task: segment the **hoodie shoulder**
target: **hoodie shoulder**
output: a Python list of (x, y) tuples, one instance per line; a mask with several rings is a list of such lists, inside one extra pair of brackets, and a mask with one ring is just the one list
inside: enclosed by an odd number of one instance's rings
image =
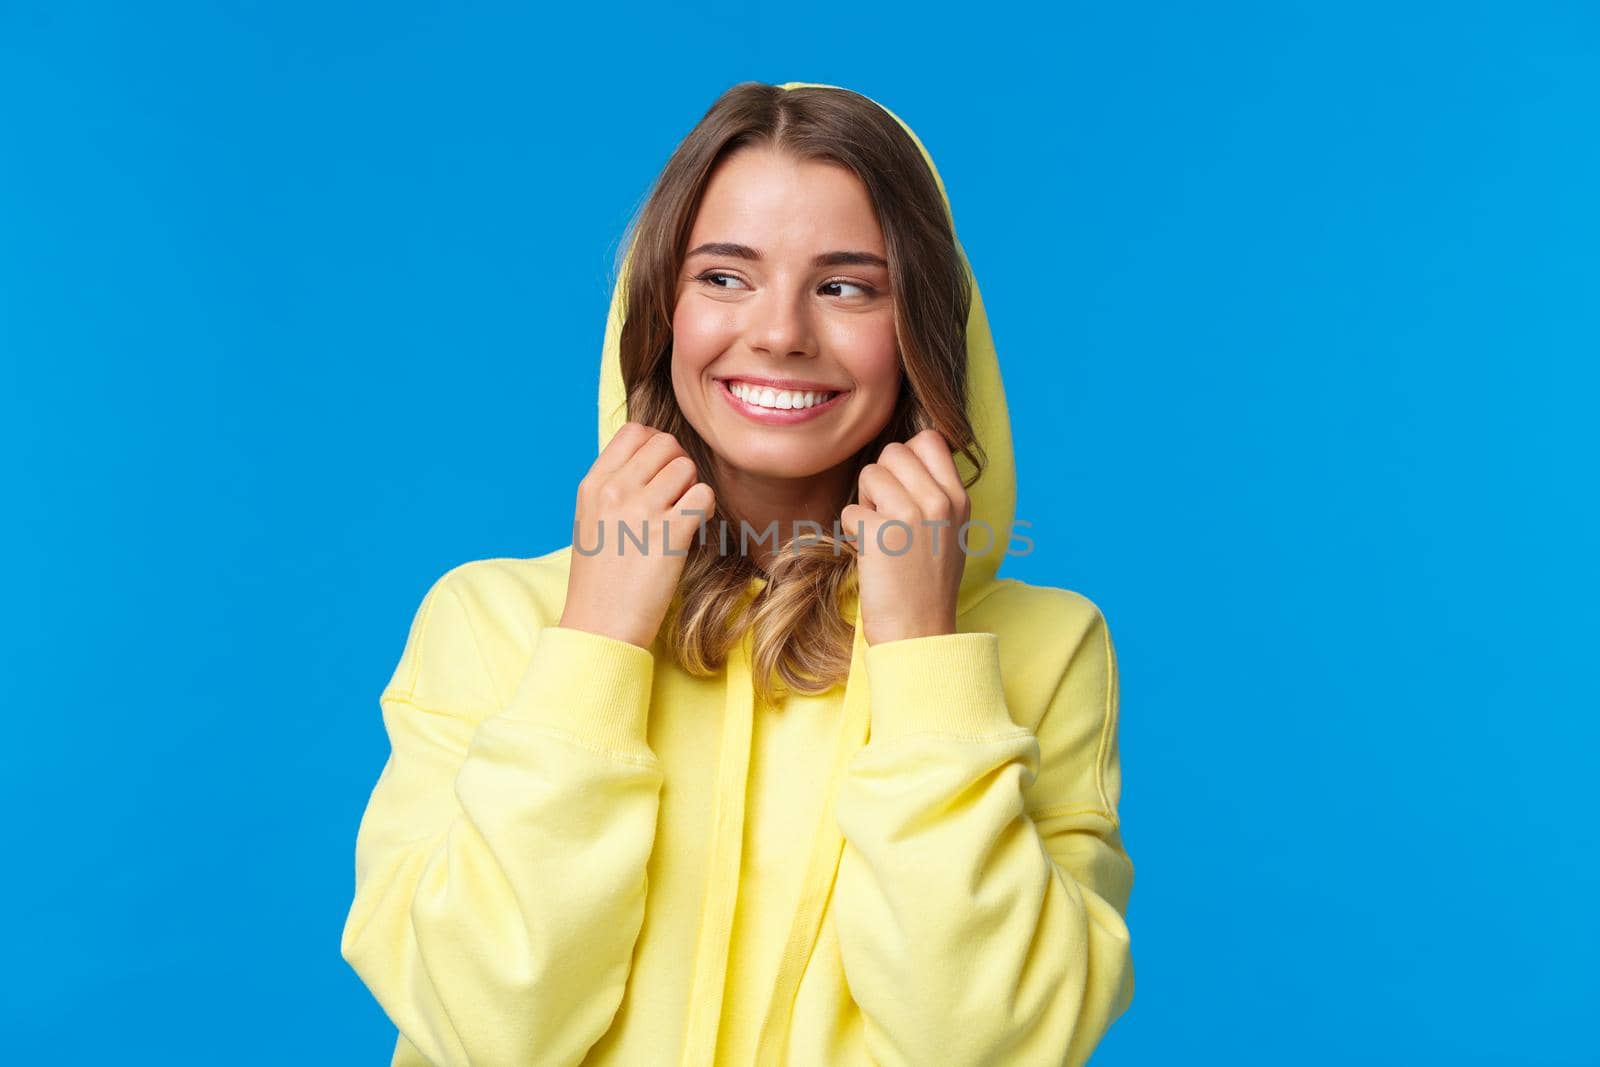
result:
[(978, 604), (966, 628), (999, 634), (1003, 674), (1013, 719), (1035, 731), (1041, 750), (1040, 771), (1029, 801), (1037, 808), (1100, 812), (1115, 826), (1120, 786), (1120, 762), (1117, 755), (1118, 691), (1116, 651), (1105, 615), (1097, 603), (1078, 591), (1005, 579), (993, 593)]
[(541, 629), (558, 624), (564, 605), (571, 548), (567, 546), (534, 558), (496, 557), (466, 561), (450, 568), (432, 583), (416, 613), (407, 647), (387, 691), (414, 702), (474, 718), (497, 711), (504, 703), (532, 652), (533, 642)]
[(564, 604), (570, 556), (570, 545), (539, 556), (526, 558), (510, 557), (493, 557), (467, 561), (452, 568), (439, 580), (450, 585), (474, 613), (500, 617), (503, 622), (537, 626), (554, 625), (559, 618)]
[(997, 580), (993, 590), (961, 617), (961, 630), (997, 634), (1008, 686), (1015, 686), (1019, 721), (1036, 728), (1046, 706), (1059, 696), (1063, 688), (1081, 689), (1086, 693), (1103, 685), (1110, 648), (1109, 629), (1102, 608), (1088, 596), (1070, 589), (1032, 584), (1009, 578)]
[(962, 616), (963, 629), (993, 632), (1001, 636), (1003, 640), (1026, 641), (1029, 634), (1047, 638), (1056, 643), (1070, 636), (1084, 637), (1096, 626), (1105, 626), (1105, 616), (1099, 605), (1085, 594), (1067, 588), (1032, 584), (1012, 578), (1002, 578)]

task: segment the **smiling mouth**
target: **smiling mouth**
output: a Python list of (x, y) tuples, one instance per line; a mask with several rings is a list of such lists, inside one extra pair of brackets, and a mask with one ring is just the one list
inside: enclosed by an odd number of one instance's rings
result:
[(822, 405), (840, 394), (843, 390), (811, 389), (787, 389), (770, 387), (735, 379), (722, 379), (721, 383), (730, 393), (751, 406), (776, 411), (806, 410)]
[(778, 389), (733, 378), (716, 380), (720, 391), (735, 410), (751, 420), (769, 425), (785, 425), (808, 421), (834, 409), (849, 395), (850, 390), (810, 389)]

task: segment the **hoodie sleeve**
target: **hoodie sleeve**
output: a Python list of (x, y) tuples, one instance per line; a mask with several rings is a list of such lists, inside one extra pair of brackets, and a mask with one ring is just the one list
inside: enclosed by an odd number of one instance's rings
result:
[(864, 1016), (867, 1042), (876, 1062), (887, 1067), (928, 1064), (1082, 1065), (1133, 996), (1133, 969), (1125, 914), (1134, 872), (1119, 830), (1120, 767), (1116, 738), (1118, 704), (1115, 653), (1104, 618), (1096, 609), (1055, 685), (1037, 732), (1013, 722), (1002, 685), (998, 637), (991, 633), (961, 633), (880, 643), (866, 650), (872, 722), (870, 742), (851, 759), (836, 802), (836, 817), (846, 841), (835, 888), (835, 919), (848, 985)]
[(355, 893), (342, 935), (341, 952), (403, 1036), (435, 1067), (579, 1063), (608, 1028), (621, 1002), (642, 920), (663, 772), (645, 737), (654, 661), (650, 651), (620, 640), (551, 625), (537, 631), (524, 675), (500, 708), (462, 596), (449, 573), (429, 591), (416, 615), (399, 665), (379, 701), (391, 749), (359, 825), (355, 853)]

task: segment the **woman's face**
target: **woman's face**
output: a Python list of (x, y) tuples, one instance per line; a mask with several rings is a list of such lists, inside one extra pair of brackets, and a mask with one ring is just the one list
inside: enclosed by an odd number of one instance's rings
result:
[(711, 177), (690, 234), (673, 317), (672, 379), (678, 406), (726, 469), (755, 477), (808, 479), (843, 465), (881, 431), (894, 413), (901, 375), (885, 242), (866, 188), (850, 170), (829, 163), (797, 161), (766, 148), (744, 148), (725, 159)]

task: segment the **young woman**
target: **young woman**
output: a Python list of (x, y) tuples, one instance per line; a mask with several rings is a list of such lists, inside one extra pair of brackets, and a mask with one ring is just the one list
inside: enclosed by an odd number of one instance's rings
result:
[(573, 544), (538, 558), (473, 560), (444, 574), (425, 596), (380, 706), (392, 748), (357, 832), (355, 891), (341, 950), (399, 1030), (395, 1065), (731, 1064), (1080, 1065), (1133, 997), (1133, 972), (1125, 914), (1134, 872), (1120, 836), (1116, 658), (1104, 615), (1082, 594), (997, 577), (1001, 557), (1016, 545), (1010, 426), (991, 334), (933, 162), (908, 126), (875, 102), (837, 86), (743, 83), (724, 94), (674, 152), (635, 222), (614, 292), (602, 359), (599, 456), (577, 487)]

